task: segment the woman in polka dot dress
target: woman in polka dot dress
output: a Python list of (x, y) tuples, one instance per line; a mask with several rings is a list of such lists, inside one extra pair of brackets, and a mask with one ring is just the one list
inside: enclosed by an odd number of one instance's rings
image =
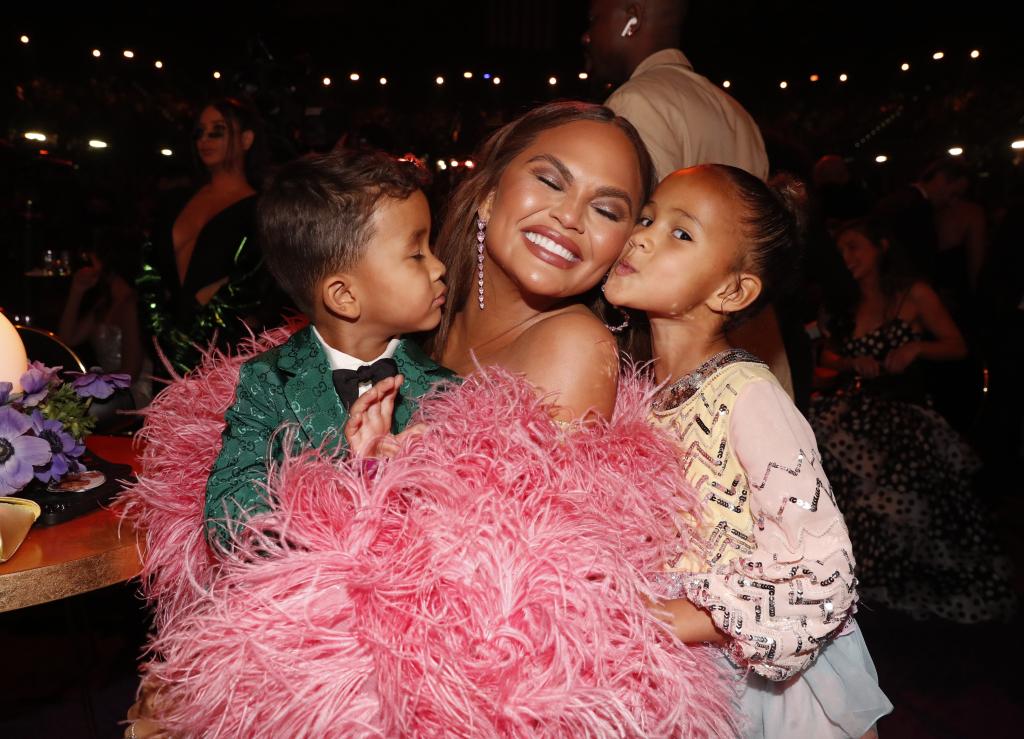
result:
[(847, 225), (836, 237), (840, 253), (859, 290), (854, 309), (825, 322), (830, 345), (821, 363), (841, 372), (841, 387), (813, 401), (810, 416), (830, 481), (848, 525), (858, 564), (859, 589), (864, 604), (886, 606), (919, 618), (935, 617), (966, 623), (1008, 619), (1015, 607), (1008, 562), (995, 538), (983, 489), (979, 498), (972, 483), (981, 465), (975, 453), (934, 409), (922, 385), (920, 360), (955, 360), (967, 354), (964, 339), (932, 288), (907, 276), (899, 266), (899, 256), (876, 223), (863, 221)]

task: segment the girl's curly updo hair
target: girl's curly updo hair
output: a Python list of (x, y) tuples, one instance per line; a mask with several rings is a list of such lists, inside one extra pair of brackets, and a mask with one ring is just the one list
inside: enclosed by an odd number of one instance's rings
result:
[(744, 170), (731, 166), (715, 164), (708, 165), (722, 174), (740, 197), (745, 206), (744, 232), (747, 238), (746, 248), (742, 250), (736, 269), (758, 275), (762, 284), (761, 293), (755, 301), (742, 310), (732, 314), (726, 319), (726, 329), (734, 328), (759, 312), (767, 305), (789, 292), (795, 285), (800, 269), (806, 214), (806, 189), (801, 181), (789, 174), (779, 174), (766, 183)]

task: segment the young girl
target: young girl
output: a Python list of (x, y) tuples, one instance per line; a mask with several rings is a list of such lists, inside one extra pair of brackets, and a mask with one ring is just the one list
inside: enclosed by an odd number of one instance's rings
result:
[(612, 304), (645, 312), (649, 320), (656, 380), (667, 384), (655, 399), (649, 418), (677, 438), (685, 453), (686, 477), (701, 493), (706, 506), (699, 518), (685, 521), (691, 546), (652, 580), (661, 599), (650, 606), (684, 642), (718, 642), (747, 673), (739, 686), (750, 737), (858, 737), (874, 734), (874, 723), (893, 708), (878, 686), (874, 666), (852, 616), (857, 598), (853, 556), (846, 526), (831, 494), (811, 429), (763, 362), (728, 345), (724, 332), (768, 303), (793, 269), (798, 233), (794, 202), (797, 190), (791, 184), (776, 192), (745, 171), (722, 165), (706, 165), (678, 171), (661, 182), (606, 284), (605, 295)]

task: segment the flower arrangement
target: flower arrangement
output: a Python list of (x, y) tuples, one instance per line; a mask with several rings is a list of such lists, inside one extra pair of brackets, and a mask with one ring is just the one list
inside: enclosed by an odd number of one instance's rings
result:
[(116, 390), (130, 387), (130, 375), (67, 372), (62, 380), (60, 367), (47, 367), (38, 362), (32, 362), (18, 380), (22, 391), (14, 392), (14, 383), (0, 381), (0, 496), (11, 495), (22, 490), (34, 480), (47, 484), (61, 480), (66, 475), (83, 471), (80, 458), (85, 449), (83, 440), (96, 423), (87, 413), (94, 399), (108, 399)]

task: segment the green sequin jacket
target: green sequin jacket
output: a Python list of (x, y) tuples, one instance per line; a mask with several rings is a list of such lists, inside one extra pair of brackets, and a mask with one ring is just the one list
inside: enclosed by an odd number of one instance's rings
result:
[[(294, 452), (302, 448), (324, 448), (338, 455), (345, 454), (345, 444), (342, 429), (348, 415), (337, 396), (326, 354), (308, 325), (285, 343), (249, 360), (241, 367), (235, 402), (226, 412), (221, 451), (214, 464), (206, 489), (205, 517), (207, 537), (227, 545), (232, 530), (249, 516), (271, 509), (261, 484), (266, 482), (268, 462), (282, 460), (284, 435), (276, 433), (284, 424), (297, 425)], [(398, 433), (407, 425), (416, 407), (416, 400), (440, 381), (456, 379), (454, 373), (433, 361), (412, 341), (402, 339), (393, 357), (404, 380), (394, 411), (393, 432)]]

